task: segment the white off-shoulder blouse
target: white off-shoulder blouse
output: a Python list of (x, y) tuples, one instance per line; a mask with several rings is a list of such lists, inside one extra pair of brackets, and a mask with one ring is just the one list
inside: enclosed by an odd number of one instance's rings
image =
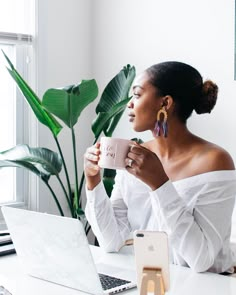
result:
[(236, 191), (236, 171), (213, 171), (172, 182), (168, 181), (155, 191), (138, 179), (126, 171), (117, 171), (114, 188), (110, 200), (107, 196), (102, 181), (91, 191), (87, 190), (86, 216), (99, 242), (100, 246), (109, 252), (119, 251), (120, 248), (130, 236), (134, 230), (141, 229), (163, 231), (167, 232), (169, 238), (170, 258), (172, 263), (190, 267), (198, 272), (209, 271), (219, 273), (227, 271), (231, 272), (236, 262), (236, 257), (230, 247), (231, 219), (235, 201)]

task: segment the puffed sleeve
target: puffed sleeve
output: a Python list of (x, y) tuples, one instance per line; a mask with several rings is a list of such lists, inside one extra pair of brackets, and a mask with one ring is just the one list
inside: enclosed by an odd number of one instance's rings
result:
[(235, 180), (221, 181), (206, 183), (199, 187), (196, 194), (192, 197), (192, 205), (187, 207), (185, 202), (178, 194), (173, 184), (169, 181), (155, 191), (150, 192), (153, 211), (154, 216), (156, 213), (156, 218), (162, 219), (162, 223), (166, 226), (171, 246), (186, 262), (189, 266), (197, 272), (201, 272), (209, 270), (214, 263), (216, 257), (222, 248), (223, 244), (229, 237), (231, 226), (231, 219), (235, 201), (236, 184)]
[(85, 211), (86, 216), (91, 226), (94, 233), (98, 240), (100, 246), (108, 252), (117, 252), (124, 244), (130, 233), (130, 227), (127, 216), (127, 207), (124, 201), (121, 193), (122, 181), (122, 175), (118, 173), (115, 180), (115, 183), (110, 200), (106, 193), (103, 183), (101, 181), (92, 191), (86, 190), (87, 200)]

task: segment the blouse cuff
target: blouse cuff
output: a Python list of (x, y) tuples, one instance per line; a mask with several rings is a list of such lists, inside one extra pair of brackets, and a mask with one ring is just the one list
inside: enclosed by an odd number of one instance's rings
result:
[(107, 195), (102, 181), (100, 181), (98, 185), (92, 190), (88, 190), (86, 186), (86, 190), (87, 202), (89, 202), (91, 204), (98, 205), (103, 202)]

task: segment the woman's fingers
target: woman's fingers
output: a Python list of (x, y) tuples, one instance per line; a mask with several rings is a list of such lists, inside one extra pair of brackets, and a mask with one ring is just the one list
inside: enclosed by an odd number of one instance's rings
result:
[(95, 145), (88, 148), (87, 149), (84, 155), (84, 170), (86, 175), (89, 176), (93, 176), (97, 175), (100, 170), (100, 168), (98, 165), (98, 164), (100, 152), (99, 148), (101, 144), (97, 143)]
[(126, 160), (127, 166), (131, 166), (128, 164), (132, 163), (128, 161), (128, 159), (134, 160), (132, 161), (135, 163), (140, 164), (144, 161), (143, 160), (147, 155), (150, 151), (144, 147), (139, 145), (140, 144), (135, 144), (130, 147), (130, 150), (127, 156), (127, 161)]
[(100, 146), (100, 145), (101, 144), (97, 143), (96, 144), (88, 148), (87, 147), (86, 153), (91, 154), (97, 155), (100, 154), (100, 148), (99, 150)]
[(135, 160), (130, 158), (126, 158), (125, 160), (126, 168), (128, 169), (133, 168), (134, 165), (136, 165)]
[(99, 158), (99, 156), (91, 153), (85, 153), (85, 157), (86, 159), (94, 162), (98, 162)]
[(147, 153), (151, 151), (150, 150), (141, 145), (137, 143), (135, 143), (131, 145), (130, 148), (130, 152), (138, 155), (147, 152)]

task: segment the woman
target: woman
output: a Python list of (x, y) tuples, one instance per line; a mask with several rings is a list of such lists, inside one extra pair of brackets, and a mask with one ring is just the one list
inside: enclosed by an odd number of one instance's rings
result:
[(173, 263), (188, 266), (198, 272), (209, 271), (219, 273), (232, 272), (235, 258), (230, 248), (231, 218), (235, 200), (236, 190), (236, 176), (233, 160), (225, 150), (216, 145), (194, 135), (188, 130), (186, 122), (194, 109), (198, 114), (210, 113), (216, 103), (218, 88), (216, 84), (209, 80), (204, 82), (198, 71), (189, 65), (178, 62), (165, 62), (150, 67), (136, 79), (133, 88), (133, 96), (128, 105), (130, 121), (134, 130), (139, 132), (151, 129), (154, 139), (141, 145), (133, 143), (126, 160), (127, 171), (121, 171), (117, 173), (115, 185), (110, 200), (106, 195), (101, 179), (98, 165), (99, 155), (99, 143), (87, 149), (85, 156), (84, 166), (87, 188), (87, 198), (86, 215), (101, 246), (108, 251), (118, 251), (133, 231), (137, 229), (158, 230), (168, 232), (171, 251), (170, 255)]

